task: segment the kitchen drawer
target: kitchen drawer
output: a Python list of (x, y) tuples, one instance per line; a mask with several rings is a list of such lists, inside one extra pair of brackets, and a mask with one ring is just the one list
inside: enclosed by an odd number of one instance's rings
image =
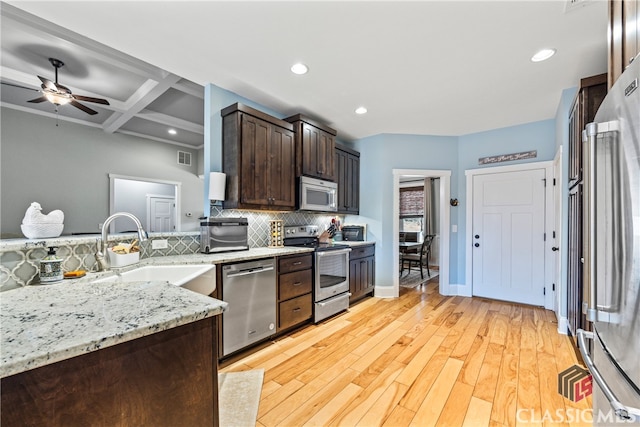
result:
[(285, 329), (295, 325), (311, 318), (312, 314), (312, 298), (310, 293), (305, 295), (279, 303), (279, 329)]
[(313, 274), (311, 269), (307, 269), (305, 270), (282, 274), (279, 277), (278, 300), (285, 300), (312, 292), (312, 288)]
[(360, 258), (372, 256), (375, 254), (375, 245), (370, 245), (368, 246), (352, 247), (352, 251), (350, 253), (350, 260), (358, 259)]
[(311, 269), (313, 265), (313, 261), (312, 254), (306, 254), (302, 255), (287, 257), (279, 257), (279, 273), (287, 273), (289, 272), (307, 269)]

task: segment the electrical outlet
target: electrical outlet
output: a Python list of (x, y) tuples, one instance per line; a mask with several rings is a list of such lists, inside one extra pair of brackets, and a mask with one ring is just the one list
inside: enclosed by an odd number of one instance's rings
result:
[(152, 248), (153, 250), (160, 249), (164, 249), (168, 248), (168, 240), (164, 239), (161, 240), (155, 239), (153, 240), (152, 241)]
[(98, 226), (98, 230), (102, 230), (103, 226), (103, 223), (99, 223)]

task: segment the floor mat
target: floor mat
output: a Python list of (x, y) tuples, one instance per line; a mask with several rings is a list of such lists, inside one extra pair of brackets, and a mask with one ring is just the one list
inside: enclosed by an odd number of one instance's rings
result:
[(264, 375), (264, 369), (253, 370), (240, 372), (219, 373), (219, 425), (222, 427), (244, 427), (256, 425), (258, 411)]

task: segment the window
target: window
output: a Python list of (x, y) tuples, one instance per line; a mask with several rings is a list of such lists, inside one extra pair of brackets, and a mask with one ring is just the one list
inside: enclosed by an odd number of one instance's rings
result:
[(421, 232), (423, 229), (424, 207), (424, 189), (423, 185), (418, 187), (410, 187), (400, 188), (400, 231), (410, 231)]

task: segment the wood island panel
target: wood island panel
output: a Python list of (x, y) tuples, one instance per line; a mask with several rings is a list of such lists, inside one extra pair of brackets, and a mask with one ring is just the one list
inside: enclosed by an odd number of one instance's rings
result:
[(179, 425), (218, 426), (218, 404), (217, 365), (214, 317), (205, 319), (133, 340), (7, 377), (1, 379), (1, 425), (6, 426), (175, 426)]

